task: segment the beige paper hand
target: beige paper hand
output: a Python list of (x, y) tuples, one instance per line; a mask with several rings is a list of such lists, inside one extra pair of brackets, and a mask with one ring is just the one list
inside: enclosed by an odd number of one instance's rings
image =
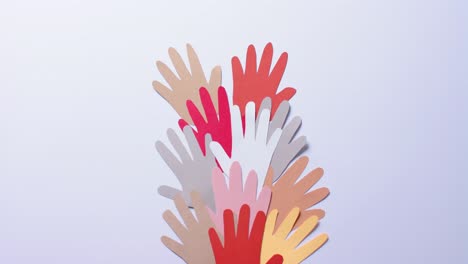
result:
[(173, 48), (169, 48), (169, 55), (178, 76), (164, 63), (160, 61), (156, 63), (158, 70), (171, 88), (170, 89), (165, 85), (158, 81), (154, 81), (153, 84), (154, 89), (165, 99), (169, 102), (172, 107), (176, 110), (182, 119), (186, 120), (189, 124), (193, 124), (193, 122), (187, 108), (186, 104), (187, 100), (191, 100), (196, 105), (198, 109), (202, 109), (202, 106), (199, 95), (199, 89), (204, 86), (210, 94), (217, 112), (218, 112), (217, 91), (218, 88), (221, 84), (221, 66), (216, 66), (212, 69), (209, 82), (207, 81), (198, 57), (191, 45), (187, 43), (187, 51), (190, 68), (190, 72), (179, 53)]
[(295, 264), (300, 263), (321, 247), (328, 239), (328, 234), (321, 234), (311, 240), (300, 246), (299, 245), (315, 228), (317, 226), (318, 220), (317, 216), (311, 216), (300, 225), (295, 232), (292, 233), (294, 224), (299, 216), (300, 212), (299, 208), (296, 207), (291, 210), (285, 219), (281, 222), (277, 232), (274, 231), (277, 220), (278, 210), (274, 210), (269, 213), (266, 222), (261, 253), (261, 263), (266, 263), (273, 255), (278, 254), (283, 257), (283, 264)]
[(193, 191), (191, 195), (192, 202), (197, 219), (193, 216), (180, 193), (175, 197), (174, 201), (178, 211), (182, 218), (185, 225), (182, 224), (172, 212), (168, 210), (163, 213), (163, 218), (169, 225), (179, 238), (181, 243), (178, 242), (166, 236), (161, 237), (161, 240), (165, 246), (171, 250), (180, 257), (187, 263), (196, 264), (214, 264), (215, 262), (208, 233), (209, 229), (214, 227), (214, 225), (199, 194)]

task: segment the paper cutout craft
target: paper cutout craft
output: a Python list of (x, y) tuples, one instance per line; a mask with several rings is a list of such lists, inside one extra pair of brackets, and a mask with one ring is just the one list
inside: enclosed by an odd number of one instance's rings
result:
[[(224, 246), (214, 228), (209, 229), (209, 235), (215, 259), (217, 264), (238, 264), (242, 263), (247, 264), (259, 264), (261, 259), (262, 238), (263, 236), (265, 225), (265, 213), (260, 211), (256, 215), (249, 235), (249, 229), (250, 209), (248, 205), (244, 205), (241, 207), (236, 234), (236, 229), (233, 211), (228, 209), (224, 211)], [(267, 264), (279, 264), (283, 263), (283, 259), (281, 255), (273, 254), (271, 258), (268, 258)]]
[(217, 90), (221, 83), (221, 66), (216, 66), (212, 69), (209, 82), (207, 81), (198, 57), (191, 45), (187, 43), (187, 51), (190, 68), (190, 72), (183, 61), (179, 53), (173, 48), (169, 48), (169, 55), (178, 76), (164, 63), (160, 61), (156, 63), (158, 70), (171, 88), (170, 89), (159, 81), (154, 81), (153, 84), (154, 89), (177, 111), (181, 118), (185, 119), (188, 123), (193, 124), (192, 120), (187, 109), (186, 104), (186, 100), (192, 100), (200, 110), (202, 106), (198, 93), (200, 87), (206, 87), (208, 91), (211, 95), (216, 106), (217, 106)]
[(277, 225), (277, 220), (278, 210), (274, 210), (269, 213), (266, 222), (262, 246), (261, 255), (262, 263), (266, 263), (271, 256), (275, 254), (280, 254), (284, 260), (283, 264), (296, 264), (300, 263), (321, 247), (328, 239), (328, 234), (321, 234), (311, 240), (300, 246), (299, 245), (315, 228), (317, 226), (318, 220), (317, 216), (311, 216), (299, 226), (297, 230), (289, 236), (293, 229), (294, 224), (300, 213), (299, 208), (293, 208), (281, 223), (276, 233), (274, 230), (275, 225)]
[[(255, 103), (249, 102), (246, 107), (246, 123), (245, 136), (243, 132), (241, 116), (240, 111), (238, 106), (231, 106), (232, 138), (232, 153), (230, 158), (219, 143), (214, 141), (210, 143), (210, 147), (218, 162), (222, 170), (225, 172), (229, 171), (231, 165), (234, 161), (238, 161), (244, 171), (248, 171), (255, 170), (257, 174), (260, 183), (264, 182), (265, 177), (275, 149), (277, 145), (282, 132), (280, 128), (276, 129), (270, 139), (271, 140), (267, 140), (270, 112), (268, 109), (264, 109), (259, 116), (259, 125), (256, 129), (255, 110)], [(260, 193), (261, 183), (258, 190)]]
[(213, 224), (208, 214), (199, 194), (193, 191), (191, 198), (196, 216), (196, 218), (193, 216), (190, 210), (184, 202), (183, 197), (179, 194), (174, 198), (174, 202), (178, 211), (184, 222), (184, 226), (170, 210), (165, 211), (163, 214), (164, 219), (182, 242), (180, 243), (166, 236), (162, 236), (161, 240), (164, 245), (180, 257), (187, 263), (200, 264), (215, 264), (215, 261), (208, 233), (209, 229), (213, 227)]
[(303, 156), (293, 163), (273, 186), (272, 185), (273, 172), (270, 168), (264, 185), (271, 187), (272, 195), (269, 211), (278, 210), (279, 212), (277, 228), (279, 224), (286, 218), (286, 214), (293, 208), (298, 207), (301, 213), (298, 218), (294, 226), (294, 228), (298, 227), (307, 219), (312, 216), (316, 216), (320, 219), (324, 217), (325, 213), (322, 209), (308, 209), (327, 197), (330, 194), (328, 188), (324, 187), (308, 192), (308, 191), (314, 184), (318, 182), (323, 175), (323, 169), (319, 168), (313, 170), (306, 175), (296, 183), (297, 180), (305, 169), (308, 163), (308, 158)]
[(208, 210), (210, 216), (219, 232), (222, 233), (223, 229), (223, 212), (227, 209), (231, 210), (236, 216), (238, 215), (242, 205), (246, 204), (250, 207), (252, 212), (250, 222), (251, 225), (257, 212), (261, 211), (265, 213), (267, 212), (271, 197), (271, 191), (269, 187), (263, 187), (257, 199), (257, 192), (258, 180), (255, 171), (249, 171), (245, 185), (243, 187), (242, 170), (238, 162), (234, 162), (230, 168), (229, 177), (229, 187), (226, 186), (226, 180), (224, 174), (219, 168), (215, 168), (213, 171), (212, 183), (216, 207), (216, 213), (209, 209)]
[[(277, 180), (292, 161), (305, 150), (307, 143), (306, 136), (301, 136), (294, 140), (294, 138), (301, 125), (302, 121), (300, 117), (296, 116), (283, 128), (284, 125), (290, 110), (290, 105), (288, 101), (283, 101), (278, 108), (270, 123), (268, 134), (268, 140), (271, 136), (273, 131), (281, 127), (283, 131), (273, 155), (271, 163), (274, 173), (273, 181)], [(267, 97), (262, 102), (259, 111), (263, 111), (263, 109), (271, 109), (271, 99)]]
[(250, 45), (247, 51), (245, 67), (245, 72), (238, 57), (236, 56), (232, 58), (233, 90), (233, 104), (239, 106), (243, 117), (245, 114), (245, 108), (248, 102), (253, 101), (256, 105), (256, 113), (259, 113), (258, 109), (262, 101), (265, 97), (271, 97), (273, 102), (272, 110), (273, 116), (281, 102), (285, 100), (290, 100), (296, 92), (295, 88), (288, 87), (277, 93), (279, 85), (285, 70), (288, 58), (288, 54), (283, 52), (270, 73), (273, 54), (273, 47), (270, 42), (264, 48), (258, 69), (257, 68), (257, 54), (254, 46)]
[[(329, 191), (326, 187), (310, 190), (323, 176), (323, 171), (320, 167), (300, 178), (308, 163), (308, 157), (301, 157), (294, 161), (307, 147), (306, 136), (296, 135), (303, 121), (298, 115), (287, 122), (290, 109), (289, 101), (297, 91), (291, 87), (278, 90), (287, 64), (288, 54), (284, 51), (272, 67), (273, 47), (269, 42), (265, 47), (258, 65), (256, 50), (252, 44), (248, 47), (245, 65), (242, 65), (238, 57), (232, 57), (233, 89), (232, 107), (226, 91), (221, 85), (221, 67), (217, 66), (213, 68), (208, 82), (198, 57), (191, 45), (187, 43), (188, 65), (174, 48), (168, 49), (174, 71), (161, 61), (156, 62), (158, 70), (168, 84), (153, 81), (153, 87), (180, 114), (179, 126), (181, 130), (167, 130), (170, 146), (156, 141), (156, 149), (180, 182), (181, 189), (163, 185), (158, 188), (159, 195), (173, 199), (184, 223), (180, 222), (171, 211), (164, 212), (163, 217), (179, 238), (181, 243), (166, 236), (160, 237), (164, 245), (177, 254), (187, 263), (206, 264), (262, 263), (273, 264), (285, 263), (292, 264), (300, 263), (322, 246), (328, 239), (327, 234), (321, 234), (308, 242), (301, 243), (315, 228), (319, 219), (324, 217), (325, 211), (313, 207), (329, 195)], [(196, 215), (192, 215), (189, 207), (193, 207)], [(242, 171), (249, 174), (243, 180)]]
[[(203, 117), (201, 113), (194, 103), (190, 100), (187, 101), (187, 107), (196, 129), (194, 133), (204, 154), (205, 154), (205, 135), (209, 133), (212, 137), (213, 141), (216, 141), (220, 143), (227, 154), (231, 156), (232, 142), (231, 117), (230, 116), (230, 105), (225, 88), (221, 86), (218, 89), (218, 100), (219, 118), (210, 95), (207, 89), (203, 87), (199, 91), (201, 100), (206, 117), (206, 121)], [(179, 127), (182, 129), (189, 124), (183, 119), (179, 119)]]
[(158, 189), (159, 194), (167, 198), (172, 199), (181, 192), (188, 205), (192, 206), (190, 199), (190, 194), (193, 190), (199, 192), (205, 202), (210, 208), (214, 208), (213, 192), (211, 184), (211, 177), (213, 168), (217, 167), (215, 159), (208, 147), (211, 141), (211, 137), (209, 134), (205, 135), (205, 142), (207, 150), (206, 156), (203, 154), (195, 137), (192, 129), (188, 126), (184, 128), (183, 132), (188, 144), (188, 150), (183, 144), (180, 139), (172, 129), (168, 129), (167, 133), (169, 139), (177, 154), (172, 153), (165, 144), (160, 141), (156, 141), (156, 148), (159, 153), (165, 162), (175, 174), (182, 187), (182, 191), (166, 185), (160, 186)]

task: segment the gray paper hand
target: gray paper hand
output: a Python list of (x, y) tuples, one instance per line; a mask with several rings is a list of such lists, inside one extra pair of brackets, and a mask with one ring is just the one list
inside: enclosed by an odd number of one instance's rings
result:
[(181, 184), (183, 190), (179, 190), (169, 186), (163, 185), (158, 188), (159, 194), (165, 197), (173, 200), (176, 195), (181, 193), (188, 205), (192, 207), (191, 197), (190, 195), (192, 191), (198, 192), (207, 206), (214, 209), (214, 203), (213, 192), (211, 183), (212, 171), (217, 165), (214, 157), (209, 147), (209, 145), (212, 140), (210, 134), (205, 135), (206, 155), (203, 154), (190, 126), (185, 126), (183, 132), (188, 143), (189, 153), (187, 149), (176, 134), (173, 129), (168, 129), (167, 133), (169, 140), (177, 153), (177, 156), (169, 150), (166, 145), (160, 141), (156, 141), (156, 148), (159, 153), (166, 163), (171, 169)]
[[(305, 136), (301, 136), (295, 139), (294, 138), (301, 125), (302, 121), (299, 116), (295, 116), (288, 124), (284, 126), (290, 110), (290, 105), (288, 101), (283, 101), (278, 108), (274, 116), (270, 122), (268, 133), (268, 140), (271, 136), (273, 131), (278, 128), (283, 128), (283, 132), (280, 138), (270, 163), (274, 173), (273, 181), (277, 180), (292, 161), (304, 151), (307, 143)], [(264, 109), (271, 109), (271, 99), (267, 97), (262, 102), (258, 112), (260, 112)]]

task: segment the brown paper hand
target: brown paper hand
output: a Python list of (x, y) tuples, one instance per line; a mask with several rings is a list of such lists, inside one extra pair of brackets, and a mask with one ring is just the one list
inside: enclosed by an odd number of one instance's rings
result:
[(193, 122), (187, 108), (186, 104), (187, 100), (191, 100), (196, 105), (198, 109), (202, 109), (202, 106), (199, 95), (199, 89), (204, 86), (210, 94), (217, 111), (218, 102), (217, 101), (217, 90), (221, 83), (221, 67), (217, 66), (212, 69), (209, 82), (207, 81), (198, 57), (191, 45), (187, 43), (187, 51), (190, 67), (190, 72), (183, 61), (179, 53), (173, 48), (169, 48), (169, 55), (176, 71), (178, 76), (164, 63), (158, 60), (156, 64), (159, 71), (171, 88), (170, 89), (159, 81), (154, 81), (153, 84), (154, 89), (164, 98), (168, 101), (173, 108), (179, 113), (180, 117), (187, 121), (189, 124), (193, 124)]
[(319, 168), (313, 170), (296, 183), (297, 180), (305, 169), (309, 159), (305, 156), (298, 159), (279, 179), (279, 180), (272, 185), (273, 177), (273, 171), (270, 166), (265, 182), (265, 185), (271, 187), (272, 193), (272, 197), (269, 209), (269, 213), (276, 208), (279, 213), (275, 228), (278, 228), (279, 224), (283, 222), (289, 212), (295, 207), (299, 207), (300, 211), (300, 215), (298, 219), (295, 223), (294, 228), (299, 227), (305, 220), (314, 215), (322, 219), (326, 213), (321, 209), (308, 209), (324, 199), (329, 195), (329, 190), (325, 187), (319, 188), (307, 193), (307, 192), (314, 184), (318, 182), (323, 175), (323, 169)]

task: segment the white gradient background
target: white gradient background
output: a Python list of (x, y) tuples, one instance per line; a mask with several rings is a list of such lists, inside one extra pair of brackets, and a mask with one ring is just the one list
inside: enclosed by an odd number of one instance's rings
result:
[(154, 149), (154, 141), (165, 138), (166, 128), (176, 127), (177, 115), (152, 89), (151, 81), (160, 78), (154, 63), (158, 59), (168, 62), (167, 48), (173, 46), (185, 53), (185, 42), (193, 43), (206, 70), (219, 63), (223, 68), (223, 84), (230, 90), (232, 86), (230, 59), (234, 54), (244, 58), (248, 44), (253, 43), (261, 50), (268, 41), (273, 42), (276, 58), (280, 51), (289, 51), (289, 63), (281, 86), (294, 86), (298, 91), (292, 102), (293, 112), (303, 117), (302, 133), (308, 136), (310, 167), (321, 166), (327, 173), (319, 185), (330, 187), (331, 195), (320, 205), (328, 212), (317, 231), (329, 233), (330, 241), (304, 263), (446, 263), (457, 264), (468, 263), (467, 153), (468, 45), (466, 1), (343, 1), (285, 1), (281, 4), (259, 1), (39, 1), (1, 1), (0, 14), (0, 264), (41, 263), (183, 263), (161, 244), (160, 235), (172, 233), (161, 217), (162, 212), (174, 205), (155, 191), (160, 184), (177, 185), (176, 179)]

